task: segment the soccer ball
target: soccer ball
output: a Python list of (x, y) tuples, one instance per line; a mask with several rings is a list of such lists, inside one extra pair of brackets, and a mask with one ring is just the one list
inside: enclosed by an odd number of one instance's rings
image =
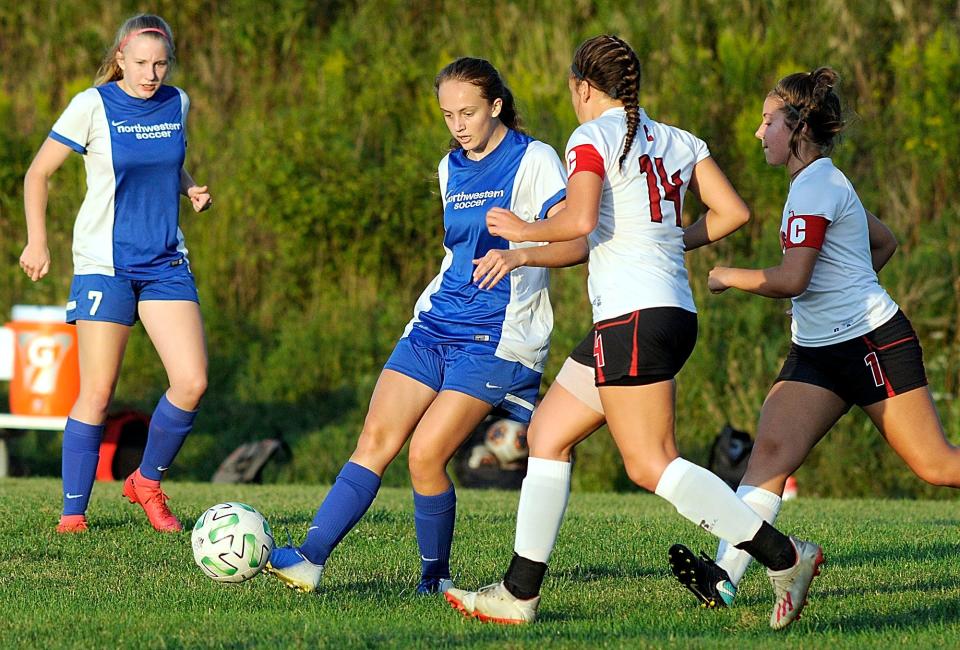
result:
[(471, 448), (467, 461), (467, 468), (475, 470), (485, 467), (491, 467), (497, 469), (499, 466), (499, 461), (487, 447), (485, 444), (478, 444)]
[(274, 539), (270, 526), (263, 516), (252, 507), (242, 503), (228, 502), (215, 505), (204, 512), (197, 521), (192, 532), (192, 547), (195, 561), (207, 576), (218, 582), (237, 583), (245, 581), (253, 577), (263, 569), (274, 546)]
[(507, 419), (501, 419), (490, 425), (485, 434), (484, 439), (485, 445), (497, 459), (502, 467), (508, 466), (528, 456), (528, 449), (526, 441), (527, 426), (518, 422)]

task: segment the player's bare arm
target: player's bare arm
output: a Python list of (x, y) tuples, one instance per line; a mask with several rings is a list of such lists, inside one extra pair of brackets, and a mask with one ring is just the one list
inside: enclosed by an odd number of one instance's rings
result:
[(603, 181), (601, 177), (591, 172), (576, 174), (570, 178), (567, 190), (567, 198), (564, 208), (548, 219), (531, 223), (525, 222), (508, 210), (501, 208), (494, 208), (487, 212), (487, 225), (490, 233), (514, 242), (534, 241), (547, 242), (570, 241), (590, 234), (596, 227), (599, 217), (599, 210)]
[(202, 212), (212, 207), (213, 201), (207, 186), (198, 186), (186, 169), (181, 168), (180, 173), (180, 188), (183, 195), (189, 198), (193, 207), (196, 212)]
[(19, 263), (24, 272), (35, 282), (44, 277), (50, 269), (50, 255), (47, 243), (46, 222), (46, 210), (48, 198), (48, 181), (53, 174), (65, 161), (71, 152), (70, 148), (48, 137), (42, 145), (26, 173), (24, 181), (24, 200), (27, 229), (27, 243), (20, 257)]
[(585, 236), (575, 240), (551, 243), (541, 246), (535, 246), (513, 249), (492, 249), (482, 258), (474, 260), (475, 265), (473, 281), (478, 282), (479, 289), (491, 289), (511, 271), (522, 266), (529, 266), (549, 268), (559, 268), (572, 266), (585, 262), (588, 256), (589, 247)]
[(869, 211), (865, 210), (867, 219), (868, 231), (873, 270), (878, 272), (883, 268), (892, 256), (898, 247), (898, 243), (896, 237), (888, 227), (874, 215)]
[(712, 157), (708, 157), (697, 163), (693, 170), (690, 186), (707, 208), (706, 213), (692, 225), (684, 229), (684, 244), (686, 252), (726, 237), (747, 223), (751, 217), (749, 209)]
[(721, 293), (729, 288), (735, 288), (766, 297), (775, 298), (793, 298), (803, 293), (809, 284), (819, 252), (816, 248), (803, 247), (788, 249), (780, 265), (763, 269), (748, 269), (725, 267), (716, 267), (710, 271), (708, 278), (708, 288), (713, 293)]

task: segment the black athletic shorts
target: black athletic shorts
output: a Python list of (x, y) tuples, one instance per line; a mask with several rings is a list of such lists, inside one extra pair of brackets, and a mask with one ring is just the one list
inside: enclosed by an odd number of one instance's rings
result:
[(863, 407), (908, 391), (927, 385), (920, 342), (909, 321), (902, 311), (898, 311), (890, 320), (867, 334), (847, 341), (820, 347), (806, 347), (792, 344), (786, 360), (776, 381), (794, 381), (816, 385), (832, 391), (848, 403)]
[(636, 311), (597, 323), (570, 355), (574, 361), (594, 368), (596, 386), (625, 386), (650, 384), (671, 379), (677, 374), (694, 349), (697, 336), (697, 314), (677, 307), (655, 307)]

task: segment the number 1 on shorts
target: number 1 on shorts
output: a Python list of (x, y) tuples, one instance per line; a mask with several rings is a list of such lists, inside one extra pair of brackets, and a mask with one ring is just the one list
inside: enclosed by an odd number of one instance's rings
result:
[(880, 387), (884, 385), (884, 376), (876, 352), (871, 352), (864, 357), (864, 362), (870, 369), (876, 386)]

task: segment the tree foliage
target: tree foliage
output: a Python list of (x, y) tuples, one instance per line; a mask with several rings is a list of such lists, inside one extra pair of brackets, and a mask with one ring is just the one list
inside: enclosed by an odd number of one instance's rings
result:
[[(880, 279), (911, 318), (924, 343), (928, 373), (947, 431), (958, 430), (960, 377), (960, 217), (955, 197), (960, 136), (960, 22), (953, 2), (743, 0), (735, 3), (700, 0), (652, 4), (535, 0), (494, 4), (390, 0), (163, 0), (153, 3), (72, 0), (38, 6), (0, 2), (0, 250), (7, 262), (0, 270), (0, 305), (65, 302), (69, 286), (71, 225), (86, 188), (81, 161), (75, 156), (52, 180), (48, 222), (54, 265), (50, 277), (34, 286), (15, 265), (24, 242), (21, 180), (34, 152), (71, 96), (89, 84), (122, 19), (141, 10), (156, 11), (172, 23), (179, 48), (174, 80), (192, 96), (188, 168), (217, 198), (214, 212), (181, 216), (206, 318), (211, 360), (211, 389), (180, 472), (201, 478), (231, 448), (247, 438), (283, 434), (294, 447), (295, 461), (274, 478), (329, 481), (351, 451), (374, 383), (419, 294), (441, 260), (442, 219), (434, 172), (449, 140), (433, 94), (433, 75), (453, 57), (466, 54), (488, 58), (502, 71), (517, 97), (528, 131), (560, 150), (576, 124), (564, 81), (576, 44), (597, 32), (615, 32), (634, 44), (644, 65), (642, 103), (653, 117), (700, 134), (753, 210), (754, 221), (727, 241), (688, 257), (700, 318), (700, 342), (679, 379), (678, 433), (682, 451), (703, 462), (712, 436), (727, 420), (749, 431), (789, 343), (785, 304), (730, 292), (715, 298), (705, 290), (706, 271), (714, 264), (773, 265), (780, 255), (776, 232), (788, 182), (782, 170), (767, 168), (754, 134), (764, 96), (782, 74), (828, 64), (840, 70), (850, 126), (836, 157), (867, 205), (895, 231), (902, 246)], [(934, 494), (911, 476), (861, 414), (844, 418), (799, 475), (808, 490), (839, 495)], [(547, 380), (589, 325), (582, 268), (553, 275), (557, 326)], [(165, 382), (163, 370), (141, 332), (131, 339), (117, 400), (150, 409)], [(582, 446), (576, 481), (584, 489), (627, 485), (607, 436), (599, 435)], [(387, 482), (404, 482), (403, 462), (387, 474)], [(686, 220), (694, 219), (700, 207), (690, 200)]]

